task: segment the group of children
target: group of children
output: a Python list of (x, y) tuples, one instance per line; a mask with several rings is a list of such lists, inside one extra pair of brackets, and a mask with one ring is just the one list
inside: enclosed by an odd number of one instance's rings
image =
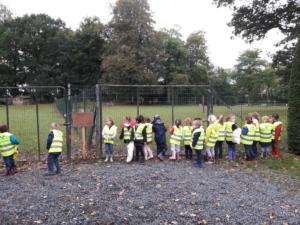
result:
[[(58, 175), (61, 173), (59, 161), (59, 157), (63, 149), (63, 132), (59, 130), (59, 126), (56, 122), (51, 124), (51, 129), (48, 135), (46, 147), (48, 151), (47, 164), (47, 172), (43, 175), (46, 176)], [(13, 175), (17, 172), (15, 161), (18, 151), (18, 146), (20, 143), (14, 135), (9, 132), (8, 126), (4, 124), (5, 125), (0, 125), (0, 152), (3, 158), (5, 166), (5, 172), (4, 176), (8, 176)], [(53, 170), (55, 165), (56, 171)]]
[[(266, 158), (272, 146), (272, 156), (279, 158), (280, 154), (279, 144), (283, 127), (282, 122), (279, 121), (279, 116), (276, 112), (270, 116), (264, 116), (260, 118), (259, 114), (255, 112), (248, 114), (245, 118), (245, 125), (240, 129), (236, 124), (236, 118), (234, 114), (229, 114), (225, 119), (222, 114), (218, 116), (210, 115), (207, 120), (207, 129), (204, 128), (204, 121), (200, 118), (186, 118), (183, 123), (180, 119), (176, 119), (174, 124), (169, 130), (169, 139), (171, 153), (170, 160), (179, 160), (181, 147), (184, 146), (186, 160), (192, 160), (194, 151), (196, 156), (195, 166), (200, 168), (204, 157), (209, 165), (217, 160), (223, 158), (223, 143), (226, 142), (228, 151), (227, 159), (233, 162), (236, 158), (236, 144), (243, 144), (245, 151), (245, 159), (248, 161), (255, 161), (261, 156)], [(166, 158), (167, 146), (167, 140), (166, 135), (168, 131), (164, 123), (161, 119), (159, 115), (155, 115), (152, 122), (150, 118), (140, 115), (133, 119), (129, 117), (125, 117), (122, 123), (119, 139), (123, 140), (126, 147), (128, 157), (126, 161), (131, 163), (135, 150), (135, 160), (142, 162), (154, 158), (150, 145), (154, 140), (156, 144), (157, 154), (158, 159), (162, 161)], [(5, 176), (12, 175), (17, 172), (15, 161), (19, 142), (13, 134), (9, 133), (7, 125), (0, 125), (0, 153), (2, 154), (6, 169)], [(47, 159), (48, 171), (45, 176), (53, 175), (61, 173), (58, 159), (63, 149), (63, 133), (59, 129), (59, 125), (52, 122), (50, 131), (47, 141), (48, 158)], [(102, 130), (102, 136), (105, 147), (105, 162), (113, 162), (113, 148), (117, 135), (117, 126), (115, 126), (112, 117), (108, 117)], [(258, 151), (258, 143), (261, 147), (261, 152)], [(57, 168), (54, 173), (54, 166)]]
[[(248, 114), (245, 118), (245, 125), (240, 129), (236, 124), (236, 116), (230, 113), (225, 119), (223, 115), (210, 115), (206, 121), (207, 123), (206, 130), (204, 127), (204, 121), (200, 118), (186, 118), (183, 122), (179, 119), (175, 119), (175, 123), (169, 130), (169, 141), (171, 153), (170, 160), (179, 160), (181, 147), (184, 146), (186, 159), (191, 161), (194, 151), (196, 156), (195, 166), (200, 168), (204, 157), (208, 164), (213, 164), (217, 160), (223, 158), (223, 143), (226, 142), (228, 154), (226, 158), (230, 161), (236, 160), (236, 144), (243, 144), (245, 151), (245, 161), (255, 161), (261, 156), (266, 158), (272, 145), (272, 155), (278, 158), (280, 155), (279, 143), (282, 130), (282, 124), (279, 120), (279, 115), (275, 113), (270, 116), (264, 116), (260, 118), (259, 114), (255, 112)], [(166, 135), (168, 131), (161, 119), (159, 115), (155, 115), (152, 121), (147, 117), (140, 115), (133, 119), (129, 117), (125, 117), (121, 127), (121, 132), (119, 139), (123, 140), (126, 146), (127, 154), (132, 156), (126, 161), (129, 162), (133, 159), (133, 152), (135, 148), (135, 160), (142, 162), (153, 158), (153, 152), (149, 146), (153, 141), (153, 133), (156, 146), (158, 159), (164, 160), (166, 156), (167, 146), (167, 140)], [(108, 117), (105, 125), (102, 131), (102, 136), (104, 140), (106, 156), (105, 161), (113, 161), (113, 146), (117, 136), (117, 129), (112, 118)], [(258, 142), (261, 147), (261, 151), (258, 151)]]

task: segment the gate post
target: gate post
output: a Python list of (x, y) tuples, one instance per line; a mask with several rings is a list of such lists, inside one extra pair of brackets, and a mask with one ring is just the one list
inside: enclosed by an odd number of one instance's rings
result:
[(207, 109), (207, 116), (211, 115), (212, 113), (213, 115), (213, 89), (212, 82), (210, 79), (208, 87), (208, 94)]
[(67, 93), (65, 93), (65, 100), (66, 98), (65, 104), (66, 122), (66, 136), (67, 154), (67, 160), (71, 160), (71, 118), (72, 114), (71, 97), (71, 84), (68, 84), (67, 87)]
[(8, 96), (8, 92), (9, 92), (7, 88), (6, 90), (6, 96), (5, 94), (6, 98), (6, 119), (7, 125), (9, 128), (9, 107)]
[(101, 108), (100, 95), (101, 88), (99, 84), (96, 84), (96, 120), (96, 159), (98, 160), (102, 154), (102, 136), (100, 130), (101, 132), (101, 124), (100, 126), (102, 119), (102, 110), (99, 108)]

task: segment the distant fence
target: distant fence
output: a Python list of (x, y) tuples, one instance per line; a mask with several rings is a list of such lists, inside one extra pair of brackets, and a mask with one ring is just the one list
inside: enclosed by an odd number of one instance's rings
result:
[[(257, 112), (263, 115), (270, 115), (274, 112), (278, 112), (285, 125), (287, 121), (287, 104), (279, 104), (275, 101), (262, 98), (256, 100), (246, 101), (238, 96), (225, 96), (215, 91), (211, 83), (203, 85), (126, 85), (100, 84), (89, 87), (68, 86), (67, 88), (55, 86), (37, 87), (0, 87), (0, 123), (5, 123), (9, 125), (10, 129), (21, 141), (20, 152), (25, 159), (41, 160), (46, 152), (45, 145), (51, 122), (58, 122), (62, 126), (66, 136), (65, 151), (67, 159), (81, 157), (81, 129), (72, 127), (72, 112), (92, 112), (94, 116), (94, 122), (92, 127), (87, 128), (87, 136), (88, 154), (92, 157), (98, 158), (102, 157), (103, 145), (101, 133), (106, 117), (111, 116), (114, 120), (120, 133), (123, 117), (128, 116), (134, 118), (137, 114), (142, 114), (152, 119), (155, 114), (159, 114), (168, 128), (173, 125), (175, 119), (196, 118), (194, 117), (206, 118), (210, 113), (227, 115), (234, 112), (238, 118), (238, 125), (242, 126), (244, 116), (251, 112)], [(116, 154), (123, 155), (123, 145), (120, 140), (116, 140), (115, 148)], [(286, 144), (286, 129), (284, 129), (282, 144)]]

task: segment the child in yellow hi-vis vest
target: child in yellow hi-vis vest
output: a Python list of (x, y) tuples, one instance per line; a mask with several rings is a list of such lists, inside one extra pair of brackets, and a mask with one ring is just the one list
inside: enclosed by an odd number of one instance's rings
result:
[(172, 156), (168, 159), (175, 160), (179, 160), (180, 158), (179, 156), (181, 143), (183, 139), (183, 130), (181, 125), (181, 121), (180, 119), (176, 119), (175, 121), (175, 125), (171, 128), (170, 129), (170, 140)]
[(105, 162), (109, 162), (107, 161), (113, 162), (113, 147), (114, 143), (117, 133), (117, 128), (114, 124), (114, 122), (112, 118), (111, 117), (107, 117), (105, 126), (103, 128), (102, 132), (102, 136), (104, 140), (105, 148), (105, 153), (106, 155)]
[(267, 157), (267, 155), (269, 152), (272, 140), (272, 134), (273, 126), (271, 122), (269, 117), (267, 116), (263, 116), (261, 120), (261, 122), (259, 126), (260, 132), (260, 144), (262, 152), (262, 157), (265, 158)]
[(9, 133), (7, 125), (0, 125), (0, 151), (2, 155), (5, 164), (6, 170), (6, 171), (4, 175), (7, 176), (15, 174), (17, 171), (14, 159), (15, 159), (17, 147), (18, 144), (19, 146), (19, 142), (17, 139), (13, 134)]
[(192, 131), (193, 129), (192, 124), (193, 122), (191, 118), (187, 118), (184, 120), (183, 133), (183, 138), (185, 150), (185, 156), (186, 160), (192, 160), (193, 152), (191, 147)]
[[(56, 123), (52, 123), (51, 126), (51, 130), (49, 134), (48, 135), (47, 143), (46, 147), (48, 151), (48, 155), (47, 162), (48, 172), (43, 175), (46, 176), (51, 176), (57, 174), (58, 176), (61, 172), (61, 170), (58, 157), (60, 156), (63, 149), (63, 132), (59, 130), (60, 126)], [(54, 172), (54, 165), (56, 168), (56, 172)]]
[(216, 142), (218, 138), (218, 130), (217, 117), (214, 115), (209, 115), (208, 120), (209, 126), (207, 127), (205, 140), (207, 157), (208, 157), (208, 164), (211, 164), (215, 162), (215, 152), (214, 150)]

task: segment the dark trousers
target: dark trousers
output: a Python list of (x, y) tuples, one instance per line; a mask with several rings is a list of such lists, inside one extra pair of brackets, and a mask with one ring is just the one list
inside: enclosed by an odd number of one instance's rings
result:
[(136, 155), (135, 160), (138, 161), (140, 160), (140, 154), (141, 156), (141, 160), (143, 163), (144, 159), (144, 154), (143, 147), (144, 149), (144, 144), (140, 143), (135, 143)]
[(194, 151), (196, 152), (196, 160), (195, 164), (197, 167), (201, 167), (202, 165), (202, 152), (203, 151), (199, 150)]
[(185, 157), (187, 160), (191, 160), (193, 155), (193, 153), (192, 149), (190, 145), (185, 145)]
[(217, 141), (215, 145), (215, 157), (217, 158), (221, 158), (219, 159), (223, 158), (223, 141)]
[(156, 143), (157, 149), (157, 155), (163, 154), (161, 155), (165, 156), (165, 154), (167, 147), (166, 149), (166, 144), (164, 144)]
[(253, 141), (252, 150), (254, 157), (255, 160), (258, 156), (258, 148), (257, 147), (258, 141)]
[(3, 158), (5, 164), (6, 170), (7, 172), (11, 172), (16, 166), (13, 158), (13, 155), (4, 157)]
[(54, 165), (56, 168), (56, 174), (60, 174), (61, 170), (60, 168), (59, 161), (58, 159), (61, 153), (49, 153), (48, 156), (47, 162), (48, 166), (48, 170), (49, 172), (53, 172), (54, 170)]
[(255, 159), (255, 156), (253, 152), (253, 146), (251, 145), (244, 145), (246, 157), (247, 162), (248, 161), (250, 161)]

